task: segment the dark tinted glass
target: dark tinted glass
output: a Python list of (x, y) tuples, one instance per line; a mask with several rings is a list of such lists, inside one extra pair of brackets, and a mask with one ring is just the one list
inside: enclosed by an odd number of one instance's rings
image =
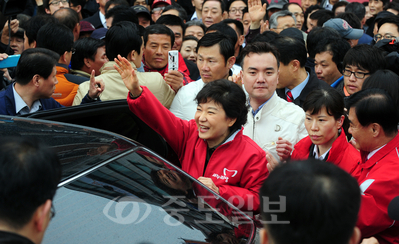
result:
[[(168, 243), (209, 243), (213, 240), (228, 240), (228, 243), (245, 243), (252, 240), (254, 227), (253, 222), (239, 212), (232, 209), (224, 202), (215, 198), (213, 194), (205, 189), (179, 170), (167, 164), (147, 150), (139, 150), (111, 162), (73, 181), (64, 183), (58, 191), (54, 200), (54, 204), (57, 214), (52, 221), (46, 233), (43, 243)], [(218, 208), (225, 216), (213, 209)]]

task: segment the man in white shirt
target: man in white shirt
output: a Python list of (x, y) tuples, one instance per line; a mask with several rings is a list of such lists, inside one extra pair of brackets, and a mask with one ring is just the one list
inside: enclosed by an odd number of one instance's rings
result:
[(248, 113), (248, 120), (244, 127), (244, 135), (248, 136), (256, 142), (262, 149), (266, 151), (266, 157), (270, 160), (271, 155), (277, 160), (279, 160), (276, 147), (276, 141), (280, 138), (287, 140), (294, 145), (300, 140), (307, 135), (307, 133), (304, 125), (305, 113), (300, 107), (281, 98), (276, 93), (276, 89), (279, 77), (279, 62), (277, 49), (267, 43), (256, 42), (247, 45), (242, 52), (243, 61), (241, 75), (243, 84), (249, 96), (249, 101), (250, 109)]
[(235, 62), (234, 51), (234, 46), (231, 40), (226, 36), (218, 32), (213, 32), (205, 35), (199, 42), (197, 48), (198, 52), (197, 65), (201, 76), (200, 80), (188, 84), (184, 86), (179, 90), (174, 99), (170, 108), (170, 111), (178, 117), (182, 119), (189, 120), (194, 119), (195, 111), (196, 113), (197, 104), (194, 100), (198, 93), (204, 86), (206, 84), (212, 81), (220, 79), (227, 79), (230, 74), (230, 70), (233, 66)]

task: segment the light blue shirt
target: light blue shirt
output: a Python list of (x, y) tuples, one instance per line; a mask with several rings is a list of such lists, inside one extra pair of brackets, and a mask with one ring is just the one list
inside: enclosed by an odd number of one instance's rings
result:
[[(252, 109), (252, 113), (254, 117), (263, 107), (274, 95), (274, 93), (268, 100), (261, 105), (259, 106), (257, 110), (254, 110)], [(250, 100), (248, 100), (248, 103), (251, 107), (252, 108), (251, 103), (250, 105)]]
[(42, 106), (40, 100), (36, 100), (32, 105), (32, 107), (30, 110), (27, 104), (25, 102), (16, 91), (14, 85), (15, 87), (15, 82), (12, 86), (15, 104), (15, 108), (16, 114), (21, 115), (32, 113), (36, 112), (40, 110)]
[(291, 93), (294, 101), (298, 96), (299, 96), (304, 88), (307, 84), (309, 80), (309, 76), (310, 77), (308, 72), (307, 71), (307, 76), (305, 80), (291, 90), (290, 90), (287, 88), (285, 88), (285, 93), (286, 95), (288, 91), (291, 91)]

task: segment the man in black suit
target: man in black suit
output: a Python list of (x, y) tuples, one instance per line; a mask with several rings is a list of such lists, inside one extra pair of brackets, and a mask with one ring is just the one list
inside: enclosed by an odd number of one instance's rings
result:
[(306, 48), (304, 44), (301, 40), (289, 37), (285, 37), (277, 37), (272, 43), (278, 50), (280, 54), (280, 68), (279, 79), (276, 92), (282, 98), (297, 105), (302, 107), (304, 101), (307, 95), (313, 90), (323, 88), (329, 88), (329, 86), (326, 82), (319, 80), (314, 72), (305, 67), (307, 56)]
[(103, 28), (107, 28), (106, 24), (105, 15), (105, 6), (107, 2), (107, 0), (96, 0), (96, 1), (99, 5), (99, 11), (90, 17), (82, 20), (87, 21), (91, 23), (96, 29)]

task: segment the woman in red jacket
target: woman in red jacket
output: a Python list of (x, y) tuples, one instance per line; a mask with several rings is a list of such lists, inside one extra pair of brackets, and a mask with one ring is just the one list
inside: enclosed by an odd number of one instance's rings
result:
[(290, 146), (282, 140), (278, 142), (280, 149), (284, 147), (284, 150), (280, 150), (279, 155), (283, 160), (290, 158), (293, 160), (304, 160), (310, 158), (314, 158), (333, 163), (354, 176), (357, 176), (358, 166), (360, 159), (360, 153), (347, 141), (346, 136), (342, 128), (345, 119), (344, 112), (344, 101), (342, 96), (336, 89), (320, 89), (312, 92), (308, 95), (303, 105), (306, 115), (305, 126), (309, 136), (304, 138), (296, 144), (291, 155)]
[(241, 87), (234, 83), (226, 80), (218, 80), (208, 83), (197, 95), (196, 99), (198, 103), (195, 119), (188, 121), (178, 118), (163, 106), (147, 88), (139, 86), (139, 82), (130, 64), (126, 59), (119, 56), (115, 61), (118, 66), (114, 66), (120, 74), (129, 92), (127, 100), (131, 111), (163, 137), (177, 154), (183, 170), (236, 206), (245, 211), (259, 212), (259, 190), (268, 173), (266, 166), (267, 163), (265, 153), (256, 143), (242, 133), (242, 127), (246, 122), (248, 109), (246, 105), (246, 97)]

